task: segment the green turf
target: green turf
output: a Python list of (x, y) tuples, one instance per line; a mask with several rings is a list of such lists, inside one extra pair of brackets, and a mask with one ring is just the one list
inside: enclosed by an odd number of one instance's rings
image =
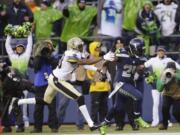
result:
[[(127, 133), (168, 133), (166, 132), (171, 133), (172, 133), (176, 132), (174, 133), (180, 132), (180, 125), (178, 124), (173, 124), (173, 127), (169, 127), (168, 130), (162, 131), (161, 131), (157, 128), (152, 128), (142, 129), (142, 128), (138, 131), (132, 131), (131, 127), (127, 124), (127, 126), (126, 124), (123, 131), (115, 131), (115, 126), (111, 125), (113, 126), (108, 127), (108, 128), (107, 132), (110, 133), (120, 134)], [(75, 125), (63, 125), (59, 130), (59, 134), (96, 134), (100, 133), (98, 131), (94, 131), (94, 132), (89, 131), (89, 128), (86, 126), (84, 130), (78, 130)], [(17, 133), (15, 132), (15, 128), (13, 128), (13, 133), (5, 133), (8, 135), (8, 134), (19, 135), (30, 135), (30, 131), (34, 128), (31, 126), (28, 128), (26, 128), (25, 133)], [(44, 135), (47, 134), (51, 134), (51, 130), (46, 126), (44, 126), (43, 129), (43, 133)], [(33, 135), (35, 135), (34, 133)]]

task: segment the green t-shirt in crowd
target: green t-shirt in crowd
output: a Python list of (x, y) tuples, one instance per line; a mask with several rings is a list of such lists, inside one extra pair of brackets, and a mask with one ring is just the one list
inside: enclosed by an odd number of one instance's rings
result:
[(64, 28), (61, 35), (61, 41), (66, 42), (70, 39), (76, 36), (79, 37), (89, 36), (88, 35), (90, 26), (94, 17), (96, 16), (97, 12), (97, 8), (92, 6), (86, 6), (84, 10), (82, 11), (79, 9), (77, 5), (72, 5), (68, 7), (69, 12), (69, 16), (70, 17), (66, 18)]
[(57, 20), (63, 17), (61, 12), (59, 10), (55, 9), (54, 9), (50, 7), (51, 8), (49, 8), (46, 10), (40, 10), (35, 12), (34, 15), (34, 19), (36, 26), (35, 30), (36, 38), (49, 38), (51, 34), (53, 26), (53, 23)]

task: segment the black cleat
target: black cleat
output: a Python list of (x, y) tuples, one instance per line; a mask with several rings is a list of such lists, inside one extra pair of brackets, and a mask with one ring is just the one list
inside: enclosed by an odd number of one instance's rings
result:
[(139, 130), (139, 126), (136, 124), (132, 124), (131, 126), (133, 131), (135, 131)]
[(167, 130), (168, 128), (168, 124), (167, 126), (163, 124), (161, 124), (159, 128), (159, 130)]
[(110, 126), (111, 125), (110, 121), (105, 120), (99, 125), (102, 126)]
[(35, 128), (29, 133), (42, 133), (42, 129), (36, 128)]
[(118, 131), (122, 131), (124, 127), (124, 125), (118, 125), (118, 127), (117, 125), (115, 130)]
[(94, 126), (90, 127), (90, 130), (93, 131), (101, 127), (101, 125), (92, 125)]

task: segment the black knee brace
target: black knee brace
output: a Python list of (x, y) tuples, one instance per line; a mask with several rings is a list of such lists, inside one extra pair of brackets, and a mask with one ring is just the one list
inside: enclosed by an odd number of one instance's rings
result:
[(84, 96), (80, 96), (80, 98), (79, 96), (77, 100), (78, 106), (81, 106), (85, 104), (84, 100)]
[(35, 100), (36, 98), (36, 104), (39, 104), (50, 105), (41, 98), (36, 97)]

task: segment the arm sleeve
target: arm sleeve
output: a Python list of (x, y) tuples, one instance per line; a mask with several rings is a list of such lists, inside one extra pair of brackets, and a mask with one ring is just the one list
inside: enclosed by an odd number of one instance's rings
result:
[(83, 65), (84, 68), (88, 70), (95, 71), (97, 71), (97, 68), (95, 66), (91, 65)]
[(8, 35), (6, 41), (5, 46), (7, 54), (8, 52), (9, 57), (11, 57), (14, 53), (12, 48), (10, 44), (11, 42), (11, 36)]
[(145, 68), (147, 68), (151, 67), (152, 63), (152, 59), (149, 60), (144, 63)]
[(32, 37), (32, 33), (30, 33), (27, 40), (28, 43), (26, 49), (25, 53), (30, 59), (30, 54), (31, 56), (33, 42)]

